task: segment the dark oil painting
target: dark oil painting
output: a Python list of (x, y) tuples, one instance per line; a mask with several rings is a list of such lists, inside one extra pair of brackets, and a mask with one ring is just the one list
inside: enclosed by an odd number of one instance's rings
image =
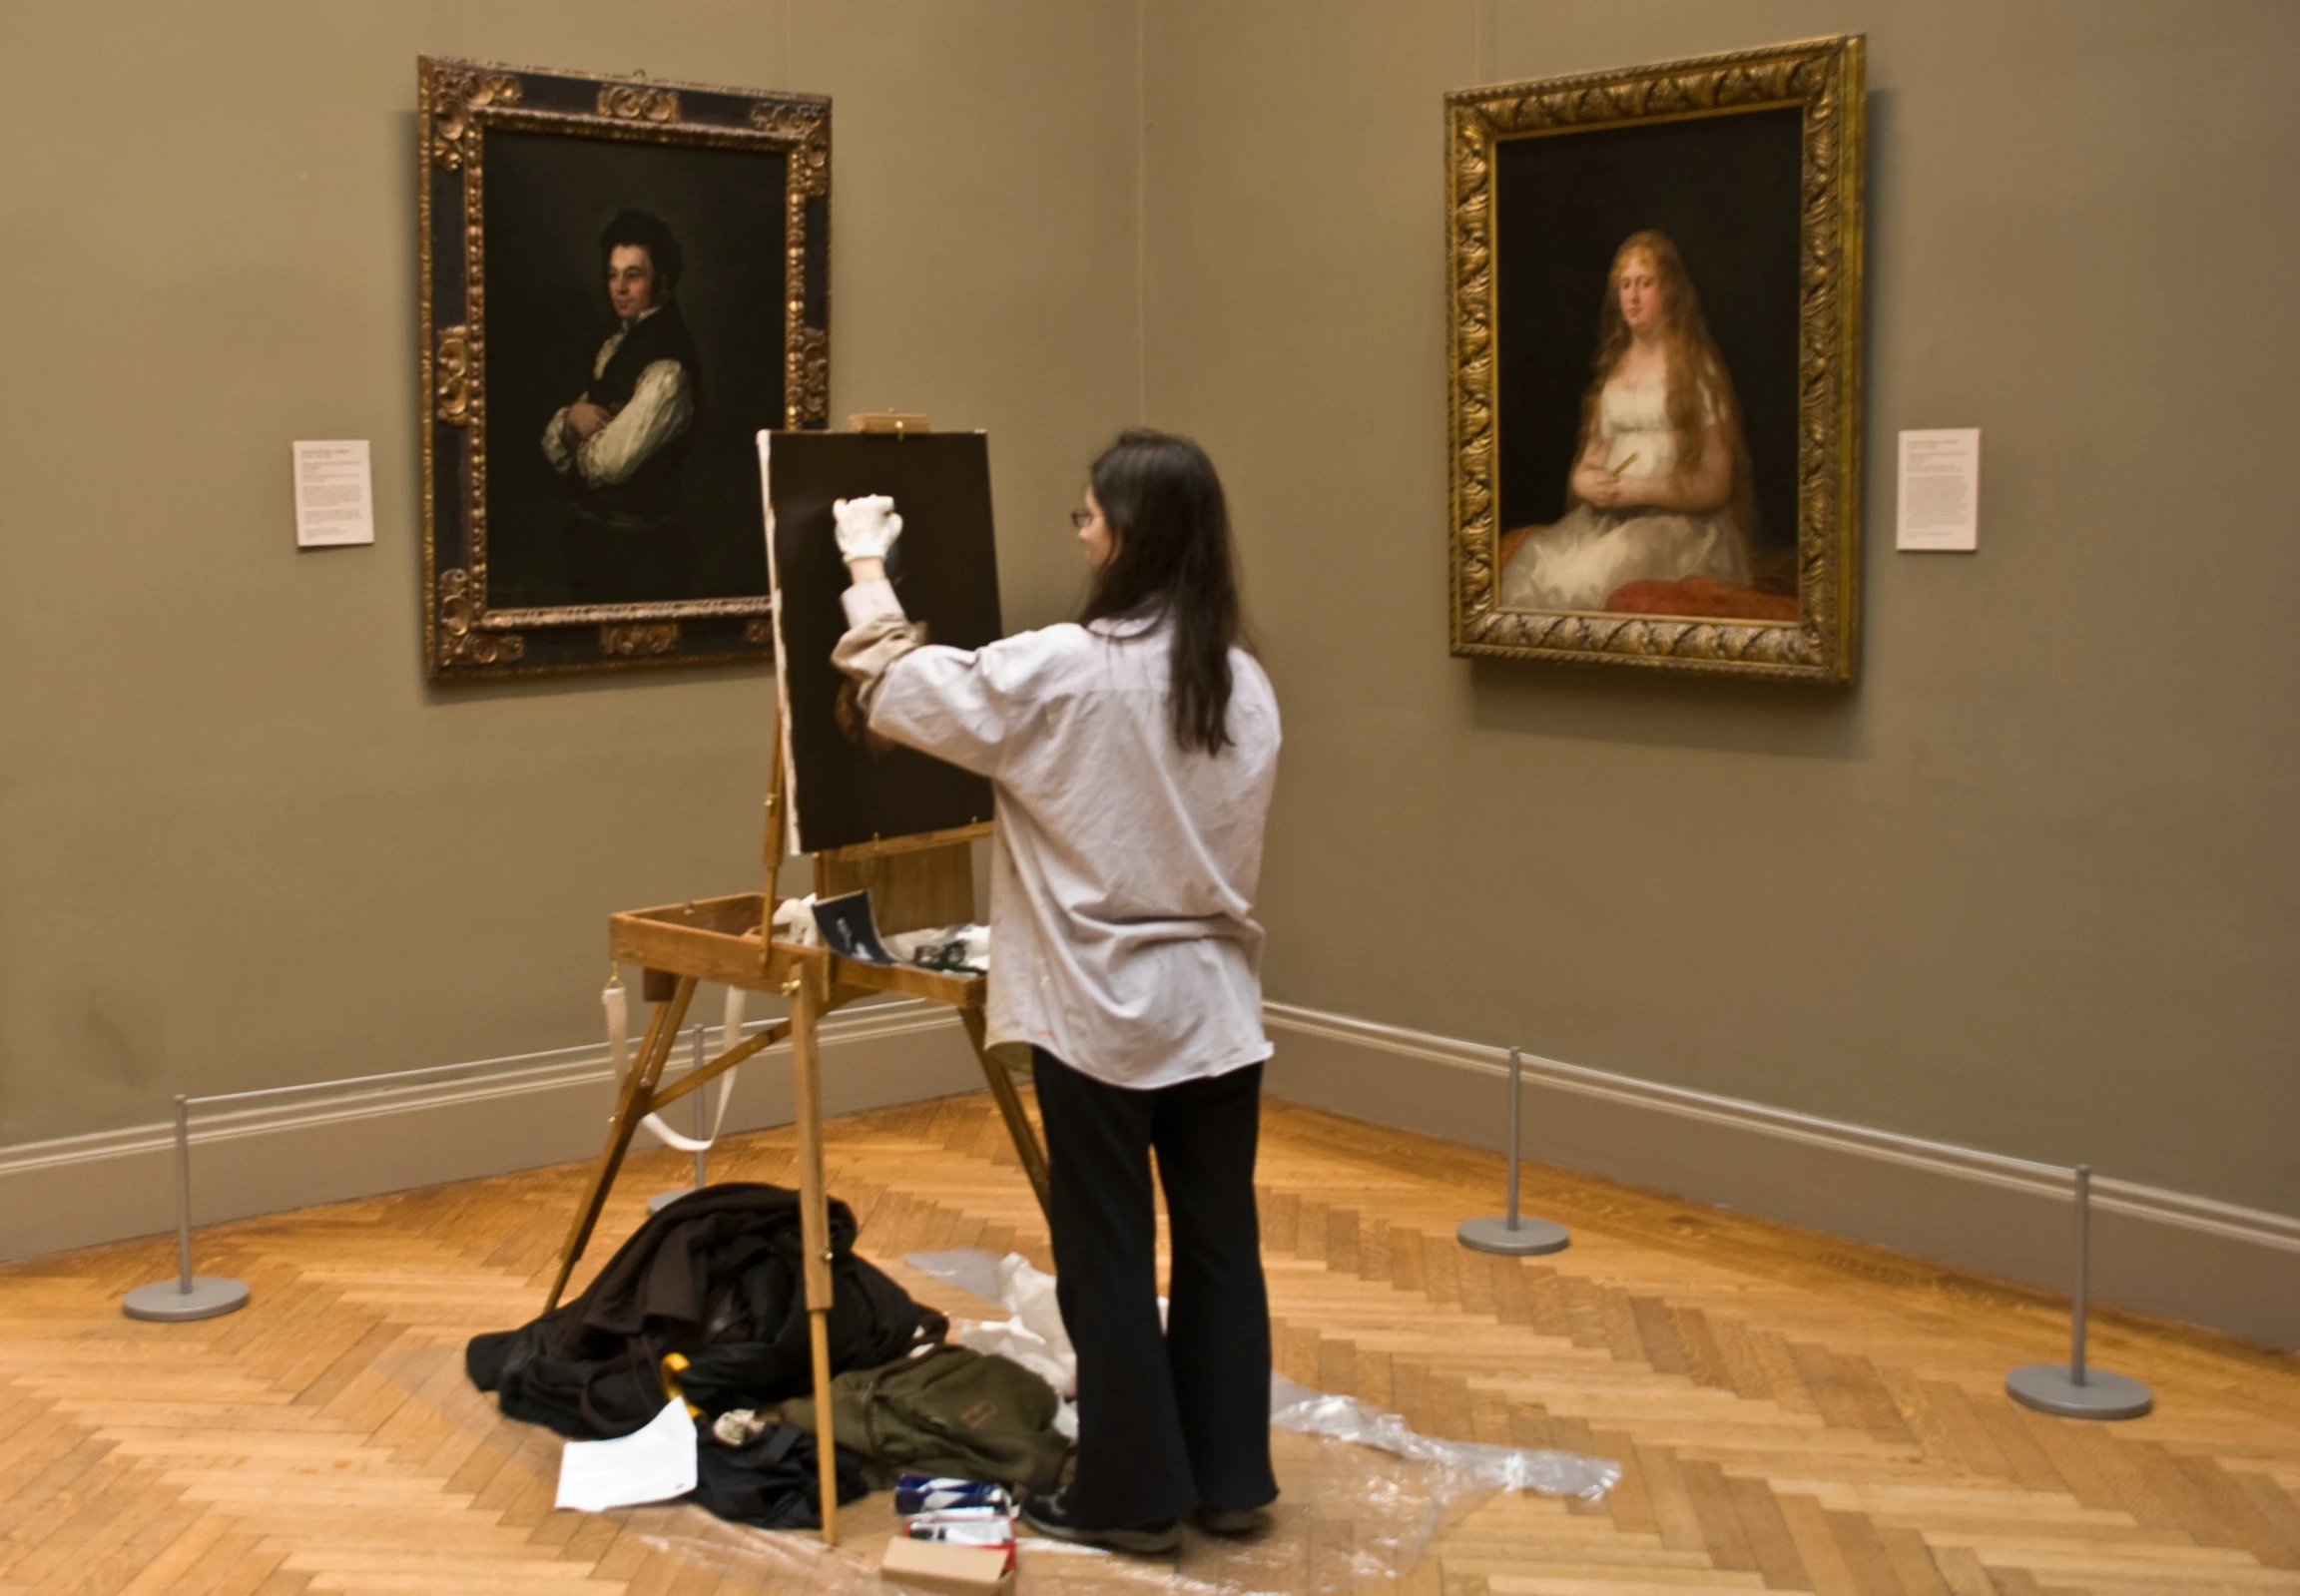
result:
[(1495, 252), (1502, 324), (1498, 358), (1499, 605), (1504, 609), (1610, 611), (1641, 608), (1786, 620), (1796, 616), (1796, 448), (1801, 135), (1799, 110), (1788, 108), (1501, 141), (1495, 155)]
[(1451, 91), (1445, 96), (1449, 349), (1449, 647), (1455, 655), (1698, 676), (1846, 685), (1856, 676), (1860, 612), (1866, 105), (1864, 38), (1845, 34), (1698, 57)]
[(928, 755), (865, 737), (843, 694), (847, 681), (830, 661), (847, 624), (842, 599), (849, 577), (835, 540), (834, 501), (885, 493), (904, 524), (886, 567), (907, 618), (924, 626), (929, 643), (976, 649), (1002, 636), (986, 435), (978, 432), (912, 434), (782, 432), (762, 441), (772, 506), (782, 694), (796, 849), (807, 852), (956, 828), (993, 818), (990, 783)]
[(423, 453), (426, 671), (444, 678), (771, 658), (772, 630), (754, 435), (763, 429), (822, 426), (828, 393), (829, 103), (825, 99), (424, 59), (421, 66), (423, 383), (431, 416)]
[[(488, 141), (485, 266), (489, 358), (487, 507), (490, 604), (507, 609), (630, 604), (757, 595), (767, 587), (752, 436), (783, 421), (784, 156), (497, 132)], [(578, 440), (566, 418), (586, 401), (604, 416), (598, 429)]]

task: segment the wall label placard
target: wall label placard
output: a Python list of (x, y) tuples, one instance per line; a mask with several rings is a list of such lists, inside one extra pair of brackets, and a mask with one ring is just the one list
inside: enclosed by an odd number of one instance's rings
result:
[(1977, 551), (1981, 434), (1979, 427), (1900, 431), (1899, 436), (1898, 520), (1897, 549), (1904, 551)]
[(297, 546), (303, 548), (372, 545), (374, 540), (369, 440), (292, 441), (291, 448)]

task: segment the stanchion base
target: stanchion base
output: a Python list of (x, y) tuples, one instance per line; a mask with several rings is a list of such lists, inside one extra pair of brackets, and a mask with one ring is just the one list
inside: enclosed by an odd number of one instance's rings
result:
[(214, 1318), (247, 1307), (251, 1296), (248, 1284), (233, 1278), (194, 1277), (189, 1292), (183, 1290), (179, 1280), (171, 1279), (130, 1290), (123, 1299), (123, 1312), (132, 1319), (159, 1322), (186, 1322)]
[(2108, 1420), (2138, 1417), (2152, 1410), (2152, 1395), (2148, 1387), (2134, 1379), (2097, 1368), (2086, 1368), (2084, 1384), (2073, 1383), (2068, 1363), (2021, 1365), (2006, 1377), (2007, 1394), (2024, 1405), (2056, 1416)]
[(686, 1188), (656, 1193), (648, 1199), (647, 1205), (648, 1211), (651, 1215), (659, 1213), (672, 1204), (684, 1198), (691, 1196), (697, 1188)]
[(1553, 1222), (1520, 1216), (1514, 1229), (1510, 1228), (1506, 1217), (1486, 1217), (1463, 1221), (1457, 1229), (1457, 1239), (1464, 1247), (1487, 1253), (1514, 1256), (1542, 1255), (1563, 1250), (1569, 1243), (1569, 1231)]

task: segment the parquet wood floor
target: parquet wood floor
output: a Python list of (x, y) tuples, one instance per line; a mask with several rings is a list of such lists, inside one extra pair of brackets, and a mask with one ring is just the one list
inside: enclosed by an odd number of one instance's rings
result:
[[(2052, 1420), (2003, 1398), (2006, 1369), (2064, 1352), (2063, 1306), (2051, 1298), (1830, 1239), (1558, 1172), (1528, 1170), (1525, 1205), (1573, 1227), (1574, 1247), (1550, 1259), (1507, 1261), (1461, 1251), (1450, 1238), (1457, 1219), (1493, 1208), (1502, 1170), (1491, 1155), (1270, 1102), (1262, 1167), (1267, 1261), (1284, 1371), (1399, 1411), (1430, 1434), (1594, 1452), (1622, 1462), (1624, 1480), (1601, 1504), (1495, 1496), (1450, 1519), (1395, 1589), (1417, 1596), (1581, 1596), (1771, 1590), (1952, 1596), (2300, 1594), (2300, 1361), (2199, 1332), (2105, 1313), (2094, 1322), (2096, 1359), (2153, 1385), (2159, 1411), (2117, 1426)], [(220, 1227), (198, 1238), (202, 1271), (249, 1280), (252, 1309), (205, 1325), (149, 1326), (120, 1316), (120, 1294), (174, 1270), (165, 1239), (0, 1268), (0, 1596), (288, 1596), (300, 1592), (588, 1593), (657, 1596), (822, 1584), (836, 1571), (765, 1573), (743, 1537), (689, 1507), (555, 1514), (556, 1438), (502, 1418), (461, 1377), (460, 1342), (536, 1312), (581, 1171), (572, 1165)], [(832, 1126), (832, 1187), (862, 1219), (862, 1247), (926, 1302), (978, 1317), (981, 1306), (898, 1265), (902, 1253), (969, 1245), (1050, 1262), (1042, 1225), (986, 1096), (862, 1114)], [(589, 1269), (641, 1220), (646, 1194), (682, 1182), (683, 1158), (636, 1156), (605, 1216)], [(787, 1130), (723, 1143), (715, 1176), (789, 1182), (792, 1141)], [(863, 1555), (891, 1528), (883, 1494), (842, 1517)], [(1285, 1589), (1334, 1589), (1311, 1556)], [(1102, 1582), (1084, 1569), (1037, 1585), (1080, 1591)], [(1330, 1548), (1351, 1526), (1327, 1523), (1310, 1540)]]

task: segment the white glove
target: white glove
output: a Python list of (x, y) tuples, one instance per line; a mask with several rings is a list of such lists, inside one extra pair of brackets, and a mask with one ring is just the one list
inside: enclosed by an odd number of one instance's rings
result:
[(842, 559), (849, 562), (864, 558), (884, 558), (900, 535), (903, 524), (900, 516), (893, 511), (893, 499), (881, 494), (850, 500), (836, 500), (834, 506), (837, 540)]

